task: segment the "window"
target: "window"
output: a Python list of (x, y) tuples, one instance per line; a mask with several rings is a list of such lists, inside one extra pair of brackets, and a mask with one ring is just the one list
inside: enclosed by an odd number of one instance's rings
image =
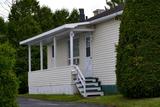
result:
[[(78, 57), (79, 55), (79, 38), (77, 38), (73, 40), (73, 57)], [(70, 41), (68, 41), (68, 56), (70, 59)]]
[(90, 57), (90, 52), (91, 54), (90, 49), (90, 37), (86, 37), (86, 57)]
[[(79, 55), (79, 38), (75, 38), (73, 41), (73, 58), (74, 56), (73, 60), (73, 64), (78, 65), (79, 65), (80, 61), (79, 63), (79, 57), (78, 59)], [(70, 64), (70, 39), (68, 42), (68, 56), (69, 60), (68, 58), (68, 64)]]
[(74, 38), (73, 51), (73, 57), (78, 57), (79, 55), (79, 38), (75, 39)]
[(54, 46), (52, 44), (52, 56), (54, 59)]

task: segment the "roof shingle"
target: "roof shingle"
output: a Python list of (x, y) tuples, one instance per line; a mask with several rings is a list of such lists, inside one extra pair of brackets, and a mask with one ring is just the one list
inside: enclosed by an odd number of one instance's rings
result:
[(116, 7), (109, 10), (107, 10), (99, 14), (88, 19), (85, 21), (91, 21), (102, 17), (107, 16), (120, 11), (124, 9), (124, 6), (123, 5), (120, 5), (116, 6)]

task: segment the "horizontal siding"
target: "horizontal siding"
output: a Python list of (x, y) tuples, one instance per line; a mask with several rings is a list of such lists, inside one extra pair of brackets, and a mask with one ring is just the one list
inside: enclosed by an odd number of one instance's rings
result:
[(53, 68), (49, 70), (37, 71), (30, 72), (28, 73), (29, 77), (28, 76), (29, 80), (29, 87), (42, 86), (48, 86), (63, 85), (67, 85), (72, 84), (72, 77), (71, 70), (72, 72), (72, 67), (68, 66), (67, 67), (63, 67)]
[(68, 64), (68, 37), (64, 37), (66, 38), (58, 39), (57, 41), (57, 45), (56, 49), (57, 51), (56, 56), (57, 54), (56, 59), (56, 66), (58, 67), (63, 66), (67, 66)]
[(29, 94), (67, 94), (72, 95), (76, 93), (77, 93), (77, 89), (75, 85), (58, 85), (54, 86), (43, 86), (29, 87)]
[(119, 31), (120, 21), (112, 20), (110, 20), (110, 21), (96, 25), (96, 29), (93, 35), (93, 49), (92, 54), (93, 52), (93, 58), (92, 62), (93, 66), (93, 72), (94, 76), (99, 78), (102, 83), (102, 85), (111, 85), (116, 84), (115, 66), (116, 64), (116, 52), (115, 47), (118, 42), (119, 35)]

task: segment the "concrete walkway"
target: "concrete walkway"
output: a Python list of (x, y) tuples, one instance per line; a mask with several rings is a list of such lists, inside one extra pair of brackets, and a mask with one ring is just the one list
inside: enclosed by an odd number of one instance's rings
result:
[(79, 103), (75, 103), (61, 102), (49, 101), (45, 101), (33, 99), (26, 98), (20, 97), (18, 98), (18, 102), (20, 106), (21, 107), (107, 107), (105, 106), (101, 105), (89, 104)]

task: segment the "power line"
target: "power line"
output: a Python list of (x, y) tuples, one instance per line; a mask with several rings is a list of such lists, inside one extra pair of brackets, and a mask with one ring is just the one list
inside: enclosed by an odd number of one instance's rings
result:
[(7, 0), (4, 0), (6, 1), (4, 2), (10, 9), (12, 4)]
[[(0, 3), (4, 8), (7, 7), (11, 8), (10, 7), (10, 5), (8, 5), (7, 1), (6, 3), (7, 0), (4, 2), (2, 2)], [(5, 6), (3, 6), (3, 5), (4, 5)]]
[(2, 1), (0, 4), (2, 8), (8, 12), (11, 12), (3, 6)]
[(0, 10), (0, 16), (4, 18), (6, 20), (8, 20), (8, 15), (10, 12), (11, 8), (14, 3), (16, 3), (16, 0), (4, 0), (2, 1), (0, 0), (0, 7), (2, 7), (2, 10)]
[(8, 3), (11, 5), (13, 4), (8, 0), (4, 1)]

